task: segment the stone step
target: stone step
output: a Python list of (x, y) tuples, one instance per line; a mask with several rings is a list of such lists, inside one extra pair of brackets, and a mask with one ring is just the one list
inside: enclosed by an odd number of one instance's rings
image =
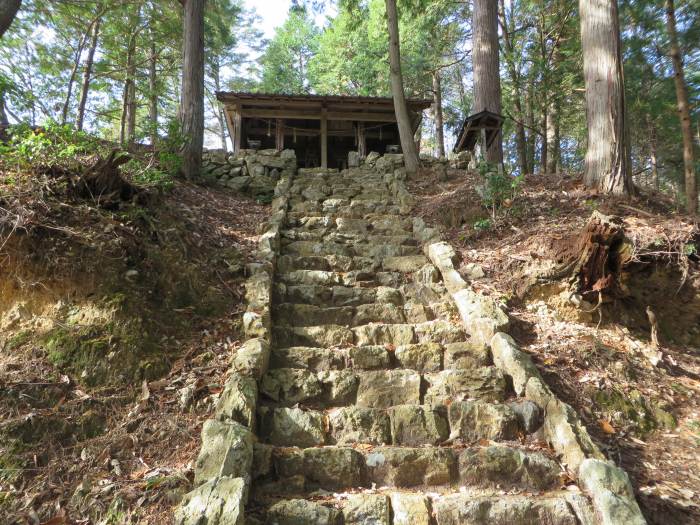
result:
[(336, 286), (341, 286), (352, 287), (359, 286), (365, 288), (376, 286), (384, 286), (399, 287), (406, 281), (405, 277), (399, 272), (353, 270), (348, 272), (341, 272), (318, 270), (296, 270), (289, 272), (279, 273), (276, 281), (291, 285), (310, 285), (331, 287)]
[(406, 322), (404, 308), (389, 304), (372, 303), (355, 307), (351, 306), (339, 307), (321, 307), (313, 305), (284, 303), (277, 306), (274, 310), (276, 324), (286, 326), (309, 326), (327, 324), (343, 325), (353, 327), (375, 322), (381, 322), (401, 324)]
[(424, 373), (407, 369), (359, 370), (344, 368), (317, 371), (298, 368), (272, 368), (262, 378), (259, 389), (266, 404), (275, 403), (282, 408), (302, 404), (307, 407), (326, 408), (354, 405), (364, 408), (389, 408), (393, 406), (406, 404), (417, 405), (424, 404), (439, 405), (477, 400), (488, 402), (503, 403), (510, 394), (503, 373), (492, 365), (477, 368)]
[(574, 525), (594, 523), (592, 506), (586, 497), (577, 492), (551, 491), (536, 495), (517, 495), (479, 491), (472, 494), (466, 491), (438, 494), (401, 490), (381, 489), (371, 491), (350, 493), (311, 500), (289, 497), (266, 504), (254, 505), (246, 509), (246, 523), (277, 525), (498, 525)]
[(306, 230), (293, 228), (281, 230), (282, 242), (282, 246), (294, 241), (311, 241), (329, 243), (337, 243), (357, 245), (368, 244), (391, 244), (407, 246), (417, 246), (417, 241), (413, 238), (411, 234), (404, 233), (396, 235), (390, 235), (374, 234), (359, 232), (312, 230)]
[(331, 287), (316, 285), (285, 285), (279, 282), (274, 289), (274, 300), (278, 303), (284, 302), (316, 305), (321, 306), (354, 306), (372, 303), (388, 303), (402, 306), (405, 302), (403, 293), (397, 288), (381, 286), (377, 286), (369, 288), (338, 286)]
[(400, 216), (377, 213), (368, 214), (363, 218), (351, 218), (327, 214), (288, 212), (287, 217), (287, 225), (291, 228), (301, 228), (306, 230), (325, 229), (335, 228), (340, 231), (369, 231), (379, 232), (394, 231), (400, 234), (406, 232), (413, 232), (413, 219)]
[(422, 251), (419, 247), (413, 245), (387, 244), (363, 244), (355, 246), (343, 243), (331, 242), (301, 241), (294, 241), (284, 244), (282, 251), (282, 255), (296, 255), (309, 256), (318, 255), (322, 256), (331, 255), (336, 255), (360, 257), (392, 257), (414, 255), (421, 255)]
[(529, 433), (533, 428), (526, 428), (516, 412), (521, 402), (510, 405), (494, 404), (477, 401), (467, 401), (449, 405), (396, 405), (386, 408), (348, 406), (324, 410), (305, 409), (296, 407), (282, 407), (260, 406), (258, 412), (259, 438), (261, 442), (284, 447), (309, 447), (327, 445), (355, 445), (359, 444), (409, 446), (439, 445), (456, 442), (474, 443), (483, 440), (510, 441)]
[(270, 368), (297, 368), (318, 371), (351, 368), (358, 370), (375, 370), (400, 368), (429, 373), (445, 369), (458, 370), (467, 370), (492, 365), (491, 356), (486, 348), (463, 342), (442, 345), (437, 343), (424, 343), (404, 345), (393, 348), (381, 345), (357, 346), (346, 348), (335, 348), (293, 347), (273, 348), (271, 353)]
[(336, 218), (359, 219), (367, 219), (373, 216), (380, 215), (385, 215), (400, 216), (400, 211), (399, 206), (383, 206), (378, 208), (370, 206), (357, 204), (354, 206), (332, 206), (329, 204), (326, 208), (308, 205), (299, 206), (295, 209), (290, 208), (290, 213), (289, 217), (293, 218), (299, 216), (332, 216)]
[[(351, 327), (338, 324), (328, 324), (301, 326), (273, 326), (273, 335), (276, 345), (283, 346), (340, 347), (344, 346), (389, 345), (397, 346), (415, 343), (426, 343), (431, 342), (443, 344), (466, 341), (468, 337), (462, 327), (458, 323), (442, 320), (434, 320), (415, 324), (397, 323), (374, 323)], [(371, 307), (364, 311), (371, 312)]]
[(387, 195), (387, 198), (379, 200), (359, 199), (328, 198), (324, 200), (318, 201), (290, 199), (289, 210), (293, 212), (313, 212), (334, 213), (342, 216), (355, 217), (359, 214), (363, 215), (372, 213), (393, 214), (393, 213), (400, 214), (399, 205), (395, 202)]
[(316, 490), (337, 491), (367, 488), (373, 485), (384, 488), (436, 488), (445, 489), (462, 487), (539, 492), (559, 488), (562, 467), (546, 453), (501, 445), (477, 446), (465, 448), (424, 446), (418, 447), (385, 446), (367, 447), (326, 446), (302, 448), (257, 444), (254, 456), (253, 474), (258, 493), (253, 495), (254, 499), (264, 499), (269, 490), (289, 490), (297, 493)]
[(320, 255), (312, 256), (305, 256), (283, 255), (277, 258), (277, 269), (278, 275), (296, 270), (311, 270), (326, 271), (345, 272), (358, 270), (368, 272), (375, 272), (382, 269), (382, 261), (376, 258), (333, 255), (324, 256)]

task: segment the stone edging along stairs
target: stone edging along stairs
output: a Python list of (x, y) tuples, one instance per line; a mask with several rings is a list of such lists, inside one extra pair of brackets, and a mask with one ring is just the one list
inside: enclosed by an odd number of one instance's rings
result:
[[(299, 170), (295, 177), (282, 177), (277, 186), (269, 225), (259, 244), (258, 262), (249, 266), (244, 327), (247, 340), (232, 358), (232, 373), (212, 416), (202, 429), (202, 447), (195, 466), (195, 489), (186, 495), (176, 512), (177, 524), (264, 524), (277, 525), (318, 524), (444, 525), (461, 524), (645, 524), (625, 473), (603, 457), (571, 407), (555, 397), (531, 361), (507, 334), (508, 317), (492, 299), (474, 292), (455, 269), (455, 251), (420, 220), (409, 217), (413, 200), (405, 187), (400, 155), (387, 155), (371, 164), (338, 173), (331, 170)], [(562, 487), (570, 475), (578, 484)]]

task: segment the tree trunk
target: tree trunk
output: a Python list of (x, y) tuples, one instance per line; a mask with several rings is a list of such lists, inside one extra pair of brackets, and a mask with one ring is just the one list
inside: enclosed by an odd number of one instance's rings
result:
[(439, 70), (432, 73), (432, 80), (434, 99), (433, 116), (434, 114), (435, 128), (436, 152), (438, 158), (445, 158), (445, 152), (444, 135), (443, 122), (442, 99), (442, 93), (440, 73)]
[(418, 171), (419, 160), (409, 113), (405, 97), (401, 67), (398, 19), (396, 0), (385, 0), (389, 38), (389, 50), (390, 66), (391, 88), (399, 133), (406, 171), (409, 174), (414, 174)]
[(584, 182), (587, 187), (596, 188), (603, 193), (629, 197), (634, 191), (632, 182), (628, 140), (625, 125), (625, 103), (617, 0), (579, 0), (586, 98), (586, 107), (588, 130), (588, 141), (585, 161)]
[(543, 88), (543, 100), (540, 129), (541, 131), (540, 135), (541, 139), (540, 160), (540, 165), (539, 170), (540, 174), (548, 173), (549, 159), (549, 149), (547, 133), (549, 125), (548, 105), (546, 93), (546, 89)]
[(670, 43), (670, 54), (674, 70), (674, 80), (683, 141), (683, 153), (687, 212), (692, 215), (698, 214), (698, 196), (694, 165), (693, 139), (687, 88), (685, 78), (682, 58), (677, 33), (674, 0), (665, 0), (667, 27)]
[[(221, 147), (225, 152), (227, 148), (226, 135), (226, 130), (225, 117), (222, 106), (217, 101), (215, 95), (212, 99), (212, 107), (213, 111), (216, 116), (219, 129), (219, 136), (221, 143)], [(219, 57), (215, 57), (212, 61), (211, 66), (211, 70), (215, 88), (215, 92), (221, 91), (221, 87), (220, 83), (221, 81)]]
[(526, 100), (526, 124), (527, 128), (526, 153), (527, 166), (526, 173), (530, 174), (534, 173), (535, 156), (537, 136), (535, 131), (534, 108), (534, 89), (532, 79), (527, 83)]
[(158, 56), (155, 35), (153, 28), (154, 22), (152, 17), (151, 22), (151, 38), (149, 56), (149, 117), (150, 139), (151, 146), (155, 149), (159, 137), (158, 132), (158, 96), (157, 73), (157, 64)]
[[(473, 48), (472, 52), (474, 87), (474, 113), (486, 110), (499, 114), (501, 113), (501, 93), (499, 67), (498, 16), (497, 2), (493, 0), (474, 0), (472, 29), (473, 27)], [(503, 160), (502, 145), (502, 134), (500, 131), (486, 153), (486, 161), (501, 164)]]
[(73, 88), (78, 72), (80, 66), (80, 62), (85, 43), (89, 32), (89, 28), (88, 31), (81, 37), (74, 57), (74, 61), (69, 78), (68, 83), (66, 97), (62, 108), (61, 119), (61, 125), (66, 125), (68, 113), (73, 92)]
[[(561, 170), (560, 120), (560, 113), (559, 98), (557, 94), (549, 92), (549, 101), (547, 127), (546, 134), (548, 146), (548, 161), (547, 172), (559, 174)], [(554, 86), (555, 90), (561, 80), (561, 76), (557, 70), (560, 66), (561, 58), (560, 39), (556, 38), (553, 44), (551, 59), (551, 67), (553, 79), (550, 84)]]
[(11, 25), (21, 5), (21, 0), (0, 0), (0, 39)]
[(9, 120), (5, 108), (5, 94), (0, 85), (0, 126), (5, 126), (9, 125)]
[(649, 156), (651, 184), (652, 187), (657, 190), (659, 189), (658, 164), (657, 152), (658, 146), (657, 142), (658, 140), (656, 127), (650, 115), (646, 115), (646, 119), (647, 131), (649, 139), (648, 145), (649, 151)]
[(83, 77), (81, 93), (76, 121), (76, 128), (79, 130), (83, 130), (85, 112), (89, 91), (94, 61), (94, 57), (98, 41), (101, 22), (101, 18), (97, 18), (93, 24), (92, 33), (92, 37), (89, 50), (86, 59), (85, 67)]
[(190, 179), (199, 176), (201, 168), (204, 128), (204, 13), (206, 0), (185, 0), (184, 4), (183, 51), (183, 66), (181, 99), (179, 113), (182, 133), (186, 139), (182, 150), (183, 158), (183, 170), (184, 176)]
[(524, 124), (524, 114), (522, 104), (522, 95), (521, 80), (514, 61), (514, 51), (512, 41), (510, 35), (514, 30), (513, 21), (513, 17), (508, 21), (506, 14), (504, 0), (500, 0), (499, 6), (502, 32), (504, 43), (507, 68), (513, 85), (513, 103), (516, 121), (515, 122), (515, 129), (516, 147), (518, 158), (518, 164), (521, 176), (528, 173), (526, 136)]
[(557, 100), (550, 100), (547, 122), (548, 163), (547, 172), (559, 174), (561, 170), (560, 132), (559, 119), (559, 105)]

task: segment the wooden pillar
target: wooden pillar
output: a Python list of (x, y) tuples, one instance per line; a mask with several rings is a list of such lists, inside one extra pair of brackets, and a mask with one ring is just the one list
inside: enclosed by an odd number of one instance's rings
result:
[(277, 151), (282, 151), (284, 148), (284, 120), (279, 117), (276, 121), (276, 147)]
[(366, 147), (365, 122), (357, 122), (358, 138), (358, 156), (361, 158), (365, 158), (367, 154)]
[(232, 136), (233, 152), (235, 156), (240, 152), (241, 146), (242, 122), (241, 109), (239, 105), (235, 105), (232, 109), (233, 117), (233, 132)]
[(328, 130), (327, 111), (326, 107), (322, 108), (320, 125), (321, 129), (321, 168), (328, 168)]

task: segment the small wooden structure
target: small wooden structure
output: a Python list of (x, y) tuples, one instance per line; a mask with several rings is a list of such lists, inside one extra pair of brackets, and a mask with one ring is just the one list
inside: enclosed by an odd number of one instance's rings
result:
[[(252, 144), (263, 149), (295, 149), (299, 167), (328, 167), (343, 168), (347, 166), (349, 151), (355, 151), (363, 158), (370, 150), (385, 154), (387, 146), (400, 143), (392, 98), (345, 96), (294, 95), (218, 92), (217, 99), (223, 104), (229, 133), (232, 138), (234, 153)], [(424, 110), (431, 106), (431, 100), (409, 99), (408, 105), (414, 131), (418, 128)]]
[(453, 150), (455, 154), (464, 151), (468, 151), (473, 152), (477, 143), (481, 140), (484, 151), (490, 147), (497, 137), (506, 118), (499, 114), (491, 112), (487, 110), (484, 110), (467, 117), (464, 122), (458, 135), (458, 139)]

